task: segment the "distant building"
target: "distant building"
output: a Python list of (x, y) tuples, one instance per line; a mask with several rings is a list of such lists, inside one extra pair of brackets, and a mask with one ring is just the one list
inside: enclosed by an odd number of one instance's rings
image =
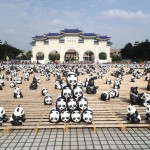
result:
[(32, 43), (31, 41), (32, 49), (32, 53), (33, 57), (31, 59), (32, 62), (37, 62), (37, 60), (41, 63), (46, 63), (50, 61), (50, 59), (49, 55), (53, 54), (57, 54), (56, 57), (57, 57), (56, 60), (60, 62), (68, 62), (72, 61), (74, 62), (78, 61), (91, 62), (101, 62), (99, 63), (107, 62), (111, 62), (110, 53), (110, 45), (111, 47), (110, 37), (106, 36), (100, 36), (99, 34), (91, 33), (86, 33), (81, 30), (77, 29), (65, 29), (63, 30), (62, 30), (58, 33), (51, 33), (45, 34), (41, 36), (37, 35), (34, 37), (32, 37)]
[(121, 55), (121, 49), (110, 49), (110, 54), (113, 55), (113, 54), (117, 55)]

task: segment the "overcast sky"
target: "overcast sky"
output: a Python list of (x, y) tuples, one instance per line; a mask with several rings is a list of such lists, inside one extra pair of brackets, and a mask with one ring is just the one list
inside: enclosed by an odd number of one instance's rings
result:
[(150, 39), (150, 0), (0, 0), (0, 39), (2, 42), (7, 41), (11, 45), (17, 48), (24, 50), (31, 50), (31, 46), (30, 43), (35, 35), (41, 35), (46, 34), (50, 32), (58, 32), (66, 28), (71, 28), (69, 29), (77, 28), (86, 32), (110, 36), (113, 43), (112, 48), (123, 48), (127, 42), (131, 42), (133, 45), (136, 40), (140, 42)]

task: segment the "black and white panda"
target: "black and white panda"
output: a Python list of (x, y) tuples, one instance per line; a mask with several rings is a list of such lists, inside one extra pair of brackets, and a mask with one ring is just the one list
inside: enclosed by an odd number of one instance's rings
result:
[(61, 90), (62, 88), (62, 81), (58, 80), (56, 80), (55, 83), (55, 89), (57, 89)]
[(120, 81), (119, 80), (115, 80), (114, 83), (114, 84), (113, 88), (116, 89), (120, 89)]
[(61, 112), (62, 111), (67, 109), (67, 107), (66, 100), (63, 98), (62, 97), (58, 97), (56, 101), (56, 109)]
[(67, 83), (68, 86), (71, 87), (72, 90), (77, 83), (78, 79), (77, 78), (77, 74), (74, 72), (68, 72), (67, 75), (66, 79)]
[(58, 110), (55, 109), (57, 108), (54, 108), (50, 111), (49, 116), (49, 122), (52, 123), (59, 123), (60, 119), (60, 114)]
[(16, 85), (15, 81), (11, 81), (13, 82), (10, 82), (10, 88), (12, 88), (16, 87)]
[(111, 84), (111, 80), (108, 76), (106, 79), (106, 83), (105, 81), (106, 84)]
[(110, 93), (105, 91), (101, 93), (101, 98), (100, 99), (104, 101), (109, 100), (110, 100)]
[(76, 110), (77, 108), (77, 103), (75, 99), (74, 98), (70, 98), (67, 102), (67, 107), (70, 112)]
[(4, 79), (4, 74), (0, 74), (0, 79)]
[(86, 109), (87, 109), (88, 105), (88, 102), (86, 97), (83, 97), (78, 100), (78, 104), (79, 110), (83, 110), (82, 111)]
[(89, 106), (87, 109), (83, 110), (82, 117), (83, 122), (86, 122), (87, 124), (91, 124), (93, 120), (93, 111)]
[(5, 113), (5, 109), (2, 107), (0, 107), (0, 125), (1, 127), (3, 122), (7, 122), (8, 119), (7, 118)]
[(47, 105), (52, 105), (52, 98), (49, 94), (45, 94), (47, 95), (44, 97), (44, 104)]
[(148, 123), (150, 123), (150, 105), (148, 104), (147, 103), (146, 110), (146, 118), (145, 118)]
[(48, 94), (48, 90), (47, 89), (43, 87), (41, 91), (42, 96), (46, 96)]
[(149, 81), (150, 80), (150, 76), (149, 75), (145, 77), (145, 81)]
[(5, 86), (4, 80), (2, 79), (0, 79), (0, 84), (3, 86)]
[(147, 90), (150, 91), (150, 80), (148, 80), (147, 86)]
[(23, 122), (26, 120), (25, 115), (24, 109), (19, 105), (19, 106), (15, 108), (14, 112), (11, 116), (10, 119), (10, 123), (13, 125), (17, 126), (18, 125), (22, 125), (22, 121)]
[(0, 84), (0, 90), (3, 90), (3, 87), (1, 83)]
[(17, 84), (22, 84), (22, 78), (20, 77), (18, 77), (16, 81)]
[(133, 74), (131, 77), (131, 82), (135, 82), (135, 76)]
[(73, 89), (74, 98), (78, 101), (82, 96), (83, 98), (83, 88), (82, 87), (77, 85), (78, 86), (74, 86), (76, 87)]
[(14, 91), (14, 98), (23, 98), (23, 96), (20, 88), (18, 87), (16, 87)]
[(130, 90), (130, 103), (134, 105), (138, 105), (139, 104), (139, 100), (138, 87), (131, 87)]
[(45, 77), (46, 81), (49, 81), (50, 79), (50, 74), (48, 73), (46, 73)]
[(63, 85), (62, 90), (61, 96), (64, 97), (66, 101), (70, 98), (73, 97), (73, 93), (71, 88), (68, 86), (64, 86)]
[(66, 110), (62, 111), (61, 111), (60, 115), (61, 119), (62, 122), (69, 123), (70, 121), (70, 112)]
[(81, 118), (82, 120), (81, 116), (81, 112), (77, 110), (76, 110), (72, 112), (71, 113), (71, 121), (77, 123), (81, 123)]
[(119, 96), (119, 91), (116, 89), (114, 89), (109, 92), (110, 96), (110, 98), (120, 97)]
[(139, 105), (143, 106), (147, 106), (147, 104), (150, 104), (150, 95), (147, 93), (142, 93), (138, 95), (140, 95), (139, 98), (140, 96), (139, 101)]
[(27, 72), (25, 73), (24, 74), (24, 81), (29, 81), (30, 74)]
[(141, 116), (140, 115), (136, 109), (134, 105), (130, 104), (129, 103), (127, 110), (128, 114), (127, 115), (127, 119), (129, 122), (130, 123), (139, 123), (141, 120)]

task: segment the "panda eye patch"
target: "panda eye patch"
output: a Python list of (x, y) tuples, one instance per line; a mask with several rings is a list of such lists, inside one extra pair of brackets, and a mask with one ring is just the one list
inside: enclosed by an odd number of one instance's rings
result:
[(66, 117), (62, 117), (63, 121), (65, 118)]
[(128, 108), (129, 111), (132, 109)]
[(53, 117), (50, 119), (53, 120)]
[(64, 107), (65, 107), (65, 105), (61, 105)]
[(66, 117), (66, 119), (69, 119), (69, 117)]
[(80, 119), (80, 117), (77, 117), (77, 119)]
[(80, 107), (83, 107), (83, 104), (81, 104)]
[(86, 116), (85, 120), (89, 119), (87, 118)]
[(146, 109), (149, 110), (149, 108)]
[(61, 105), (58, 105), (58, 107), (61, 107)]
[(64, 95), (67, 95), (67, 93), (64, 93)]
[(77, 93), (79, 92), (75, 92), (75, 95), (79, 94)]
[(82, 94), (81, 90), (79, 93)]
[(74, 120), (77, 118), (73, 117), (73, 121)]

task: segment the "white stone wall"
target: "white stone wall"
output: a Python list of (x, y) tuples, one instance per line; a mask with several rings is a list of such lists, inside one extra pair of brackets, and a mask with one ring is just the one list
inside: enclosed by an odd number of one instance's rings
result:
[[(42, 41), (36, 41), (36, 45), (34, 46), (32, 46), (32, 54), (33, 56), (31, 60), (32, 62), (36, 62), (36, 55), (38, 52), (42, 52), (44, 55), (44, 60), (40, 61), (43, 63), (47, 63), (49, 60), (49, 54), (53, 51), (57, 51), (60, 55), (60, 62), (63, 62), (64, 60), (65, 53), (69, 50), (74, 50), (78, 52), (79, 56), (79, 61), (83, 61), (83, 56), (86, 51), (92, 51), (94, 54), (95, 58), (95, 62), (111, 62), (110, 53), (110, 46), (107, 46), (107, 41), (103, 41), (103, 42), (100, 41), (99, 45), (94, 44), (94, 40), (92, 39), (86, 39), (85, 38), (84, 43), (78, 43), (78, 38), (76, 37), (66, 37), (65, 39), (65, 43), (59, 43), (59, 39), (50, 39), (49, 41), (49, 45), (44, 45), (44, 42)], [(107, 60), (99, 60), (99, 53), (100, 53), (102, 52), (106, 53), (107, 57)]]

